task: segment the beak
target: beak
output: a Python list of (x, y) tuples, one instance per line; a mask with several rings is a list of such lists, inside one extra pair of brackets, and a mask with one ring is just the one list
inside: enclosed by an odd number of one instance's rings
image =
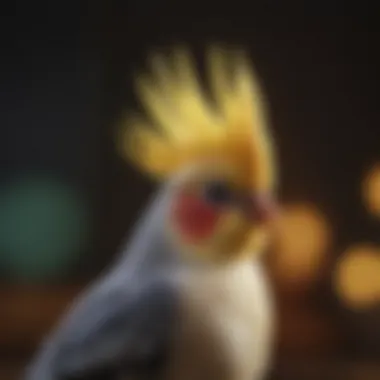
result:
[(249, 219), (256, 223), (267, 224), (271, 222), (276, 216), (278, 212), (276, 201), (274, 199), (270, 194), (254, 194), (247, 199), (245, 206), (245, 213), (247, 214)]

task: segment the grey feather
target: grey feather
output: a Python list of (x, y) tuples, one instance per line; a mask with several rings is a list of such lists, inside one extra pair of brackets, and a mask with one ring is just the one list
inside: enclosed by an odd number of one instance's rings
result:
[(156, 356), (160, 356), (167, 346), (175, 318), (176, 292), (170, 282), (170, 274), (173, 266), (179, 266), (178, 256), (166, 237), (164, 219), (168, 210), (168, 203), (171, 197), (170, 184), (154, 200), (133, 234), (131, 242), (108, 271), (78, 298), (58, 328), (47, 340), (28, 369), (26, 376), (26, 380), (60, 380), (70, 376), (76, 376), (102, 367), (117, 366), (132, 366), (147, 363)]
[(84, 374), (89, 371), (112, 367), (124, 367), (142, 364), (149, 365), (156, 357), (162, 355), (161, 351), (166, 347), (170, 340), (172, 326), (175, 321), (175, 314), (176, 296), (174, 290), (169, 284), (164, 282), (158, 283), (152, 282), (141, 289), (131, 296), (122, 291), (113, 293), (93, 305), (95, 308), (92, 313), (87, 315), (85, 321), (78, 320), (77, 325), (73, 325), (67, 335), (62, 337), (61, 344), (56, 356), (54, 365), (55, 371), (61, 378), (67, 378)]

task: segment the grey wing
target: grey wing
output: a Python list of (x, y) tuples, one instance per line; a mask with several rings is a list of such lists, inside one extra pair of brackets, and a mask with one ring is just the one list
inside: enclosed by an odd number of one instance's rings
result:
[(140, 371), (149, 368), (163, 358), (172, 333), (172, 328), (175, 321), (176, 295), (173, 287), (167, 282), (148, 284), (131, 295), (121, 288), (102, 294), (98, 297), (92, 296), (90, 301), (75, 316), (75, 311), (60, 329), (57, 334), (46, 346), (42, 354), (31, 368), (27, 380), (49, 380), (81, 378), (98, 371), (121, 369), (126, 372)]

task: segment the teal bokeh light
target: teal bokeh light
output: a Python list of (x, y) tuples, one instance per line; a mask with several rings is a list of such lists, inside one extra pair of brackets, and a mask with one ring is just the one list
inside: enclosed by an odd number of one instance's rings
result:
[(89, 220), (87, 208), (81, 195), (72, 187), (64, 183), (50, 179), (29, 177), (11, 183), (0, 193), (0, 265), (5, 271), (6, 276), (15, 281), (43, 281), (62, 278), (68, 274), (85, 250), (89, 237)]

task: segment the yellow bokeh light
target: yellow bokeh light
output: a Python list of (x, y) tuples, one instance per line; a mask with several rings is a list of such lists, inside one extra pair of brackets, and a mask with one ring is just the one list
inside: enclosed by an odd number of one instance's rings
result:
[(334, 279), (336, 292), (342, 301), (350, 308), (357, 309), (369, 308), (380, 302), (380, 249), (370, 244), (362, 244), (350, 248), (344, 254), (338, 262)]
[(309, 282), (315, 279), (318, 275), (322, 266), (325, 262), (327, 249), (331, 239), (331, 230), (324, 217), (314, 206), (305, 204), (289, 206), (284, 208), (279, 218), (275, 231), (273, 263), (272, 262), (276, 277), (289, 285)]
[(370, 170), (363, 182), (362, 189), (363, 194), (364, 202), (369, 212), (375, 215), (380, 216), (380, 164), (377, 164)]

